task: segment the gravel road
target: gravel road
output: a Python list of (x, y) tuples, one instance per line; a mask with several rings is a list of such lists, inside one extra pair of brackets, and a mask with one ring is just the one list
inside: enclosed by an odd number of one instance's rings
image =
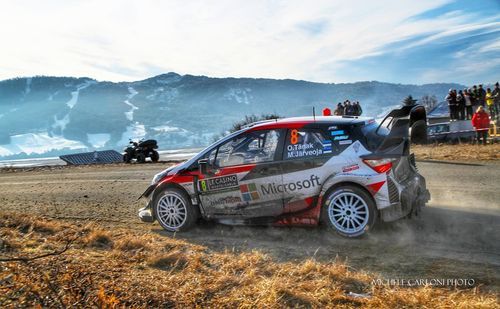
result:
[(137, 201), (137, 197), (145, 190), (154, 174), (167, 167), (168, 163), (136, 165), (122, 165), (71, 167), (60, 166), (25, 169), (0, 170), (0, 211), (20, 212), (73, 221), (97, 221), (108, 229), (118, 225), (141, 231), (161, 234), (167, 237), (178, 237), (216, 251), (227, 250), (241, 251), (259, 249), (283, 261), (294, 261), (312, 257), (322, 260), (342, 259), (347, 261), (354, 268), (379, 273), (381, 279), (410, 279), (457, 278), (472, 279), (492, 290), (500, 291), (500, 189), (498, 179), (500, 172), (500, 164), (490, 163), (466, 164), (462, 163), (418, 162), (418, 167), (427, 180), (432, 199), (419, 217), (390, 224), (379, 225), (370, 235), (361, 239), (345, 239), (321, 228), (232, 227), (211, 223), (203, 223), (192, 231), (174, 235), (163, 231), (158, 224), (141, 223), (136, 216), (137, 209), (143, 206), (144, 201)]

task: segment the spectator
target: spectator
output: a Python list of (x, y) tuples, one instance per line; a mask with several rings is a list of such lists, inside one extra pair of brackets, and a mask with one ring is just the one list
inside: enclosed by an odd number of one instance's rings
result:
[(496, 111), (494, 101), (494, 99), (490, 88), (487, 88), (485, 97), (486, 105), (488, 109), (488, 111), (492, 119), (496, 119)]
[(357, 116), (361, 116), (362, 113), (362, 109), (360, 103), (359, 105), (359, 101), (356, 101), (354, 104), (354, 115)]
[(344, 115), (352, 115), (352, 111), (353, 112), (351, 104), (349, 100), (346, 100), (344, 103)]
[(492, 95), (494, 102), (496, 113), (496, 119), (498, 119), (500, 111), (500, 92), (499, 83), (497, 82), (496, 81), (495, 86), (492, 92)]
[(337, 107), (334, 112), (334, 115), (339, 116), (343, 116), (344, 114), (344, 107), (340, 101), (337, 105)]
[(457, 119), (462, 120), (466, 119), (465, 118), (465, 99), (462, 90), (459, 90), (456, 99), (456, 104), (457, 112), (456, 110), (457, 118)]
[(479, 97), (477, 86), (475, 85), (473, 85), (472, 90), (470, 93), (472, 101), (473, 107), (475, 109), (477, 109), (478, 104), (479, 106), (478, 99), (478, 95)]
[(450, 114), (450, 120), (452, 121), (457, 119), (456, 114), (456, 110), (457, 110), (456, 106), (457, 104), (456, 100), (456, 96), (453, 90), (454, 89), (449, 89), (449, 92), (445, 99), (448, 103), (449, 110)]
[(470, 95), (470, 90), (464, 89), (463, 96), (464, 96), (465, 104), (466, 117), (464, 117), (468, 120), (471, 120), (473, 114), (472, 99)]
[(482, 137), (483, 141), (483, 145), (486, 145), (486, 142), (490, 123), (489, 116), (485, 111), (483, 106), (479, 106), (476, 112), (472, 118), (472, 124), (476, 131), (477, 143), (479, 144)]
[(486, 92), (483, 88), (483, 86), (484, 85), (480, 84), (478, 90), (478, 97), (477, 95), (478, 104), (484, 107), (485, 107)]

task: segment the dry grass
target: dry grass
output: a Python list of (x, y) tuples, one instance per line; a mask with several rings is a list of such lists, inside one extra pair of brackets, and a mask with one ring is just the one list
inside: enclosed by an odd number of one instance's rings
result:
[[(382, 308), (420, 307), (435, 308), (499, 308), (497, 296), (477, 288), (466, 290), (427, 287), (405, 288), (371, 285), (375, 275), (351, 269), (348, 265), (335, 261), (324, 263), (312, 259), (295, 262), (276, 262), (269, 256), (258, 251), (240, 253), (211, 251), (204, 247), (154, 234), (142, 235), (122, 229), (105, 232), (96, 227), (81, 227), (72, 224), (60, 223), (59, 232), (51, 237), (38, 230), (26, 235), (13, 223), (18, 221), (16, 214), (5, 214), (0, 217), (0, 233), (9, 242), (22, 244), (15, 252), (0, 252), (2, 258), (9, 256), (31, 256), (47, 250), (47, 243), (53, 248), (63, 248), (66, 239), (80, 235), (81, 241), (74, 242), (70, 249), (61, 255), (27, 262), (0, 262), (0, 307), (154, 307), (270, 307), (299, 307), (308, 308), (325, 307), (348, 308), (353, 307)], [(102, 251), (101, 243), (116, 243)], [(353, 297), (349, 292), (364, 294), (368, 297)], [(39, 218), (26, 218), (35, 222)], [(140, 241), (147, 245), (140, 247)]]
[(412, 145), (411, 151), (415, 153), (417, 159), (424, 160), (439, 160), (472, 162), (483, 161), (496, 161), (500, 159), (500, 143), (485, 146), (481, 145), (460, 144), (452, 145), (448, 144), (428, 145)]
[(101, 230), (98, 229), (93, 231), (84, 239), (84, 244), (89, 247), (99, 248), (103, 249), (107, 249), (112, 248), (114, 244), (111, 236), (108, 232)]

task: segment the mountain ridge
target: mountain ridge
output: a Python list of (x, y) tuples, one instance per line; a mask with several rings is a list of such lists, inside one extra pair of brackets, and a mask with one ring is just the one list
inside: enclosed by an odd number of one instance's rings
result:
[(49, 153), (55, 155), (71, 152), (99, 149), (122, 149), (130, 138), (156, 138), (163, 149), (206, 146), (212, 140), (213, 136), (230, 127), (232, 123), (241, 119), (246, 115), (272, 113), (284, 116), (297, 116), (310, 114), (314, 106), (318, 111), (327, 106), (334, 109), (337, 102), (347, 99), (360, 101), (367, 116), (375, 116), (400, 103), (403, 98), (410, 94), (417, 98), (426, 95), (444, 96), (449, 88), (463, 88), (463, 85), (442, 83), (419, 85), (396, 84), (374, 81), (362, 81), (354, 83), (322, 83), (290, 79), (215, 77), (199, 76), (171, 72), (136, 81), (128, 82), (98, 81), (88, 77), (66, 77), (40, 76), (16, 78), (0, 81), (0, 159), (38, 156)]

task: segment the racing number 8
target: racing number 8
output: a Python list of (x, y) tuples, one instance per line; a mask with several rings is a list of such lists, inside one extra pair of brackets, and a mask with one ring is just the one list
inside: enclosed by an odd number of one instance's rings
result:
[(298, 139), (298, 133), (297, 129), (293, 129), (291, 132), (290, 144), (291, 143), (293, 145), (297, 144), (299, 140)]

